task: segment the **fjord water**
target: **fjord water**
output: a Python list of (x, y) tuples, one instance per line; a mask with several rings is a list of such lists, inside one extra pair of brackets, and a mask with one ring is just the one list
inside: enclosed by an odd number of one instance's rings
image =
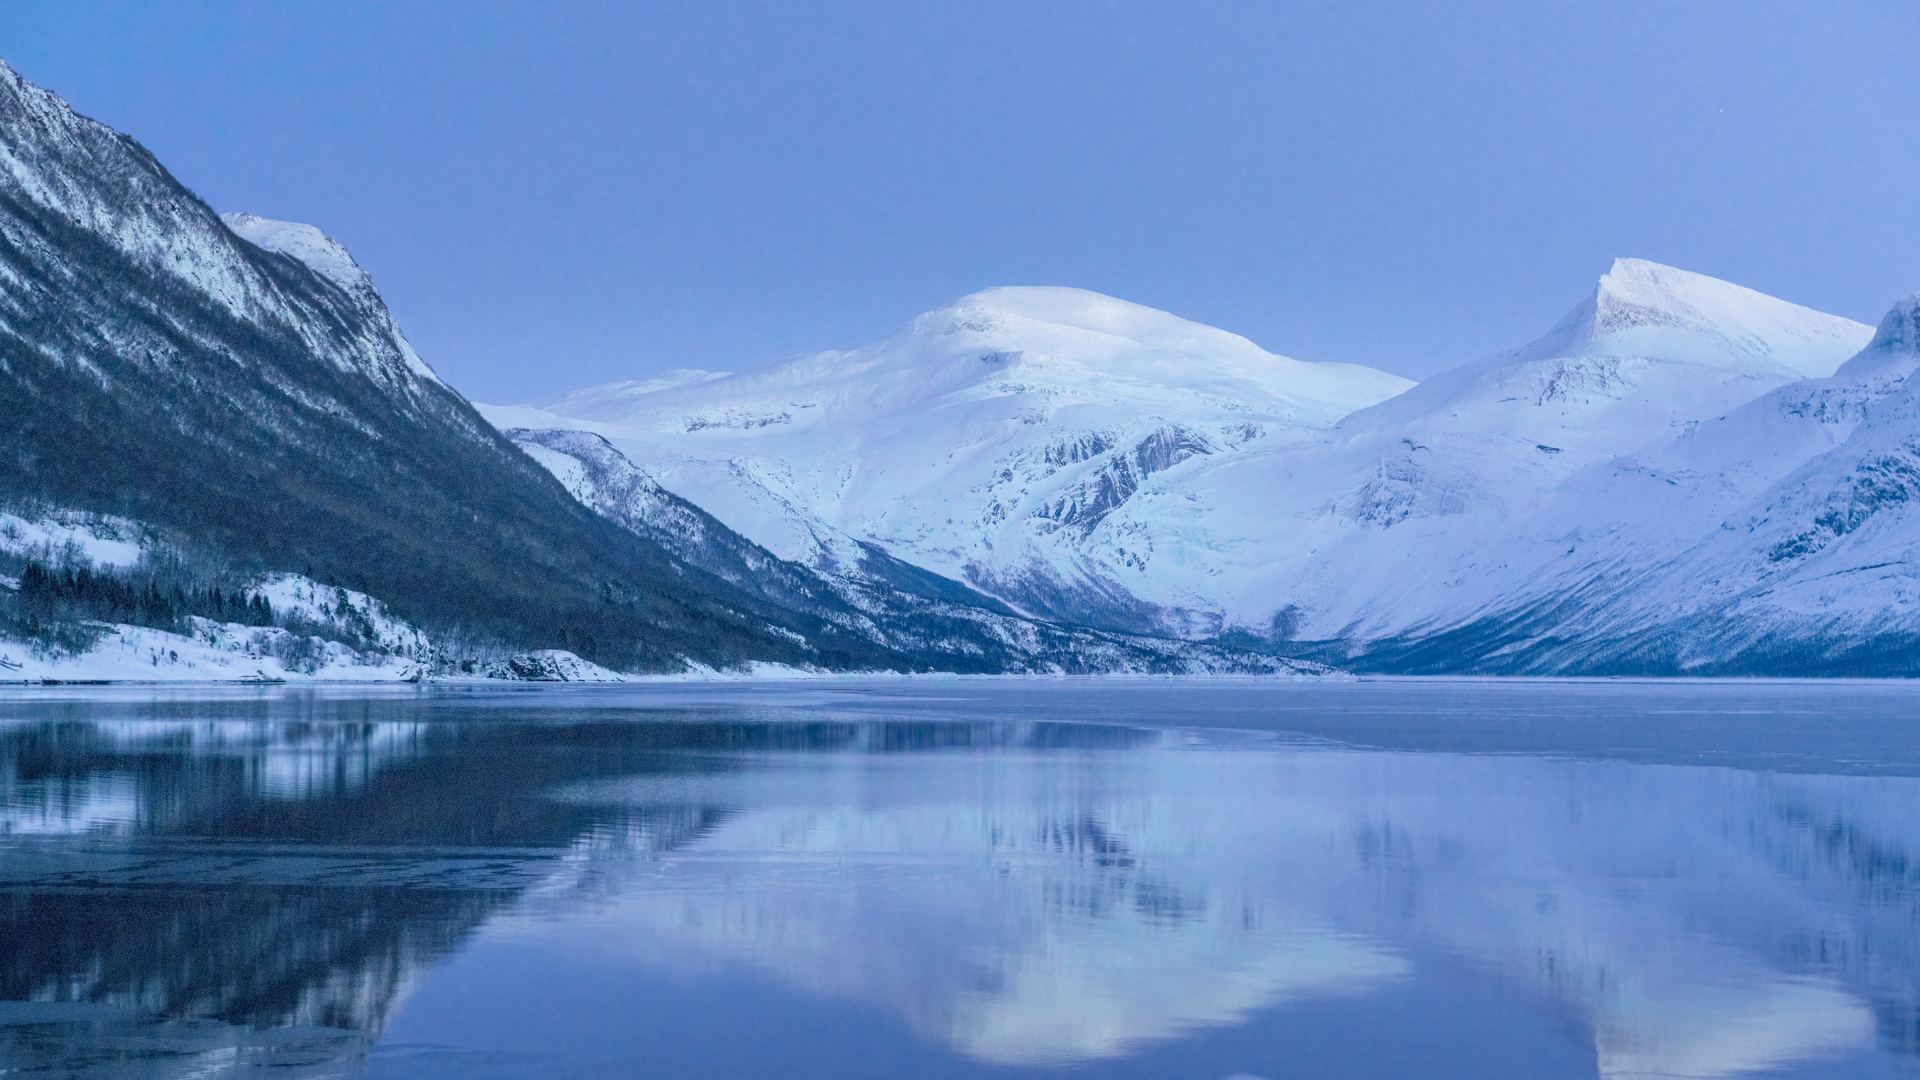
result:
[(1912, 1076), (1920, 1048), (1920, 688), (1900, 683), (1000, 680), (913, 679), (761, 685), (419, 690), (52, 688), (0, 691), (0, 1069), (59, 1076), (680, 1077), (1435, 1077)]

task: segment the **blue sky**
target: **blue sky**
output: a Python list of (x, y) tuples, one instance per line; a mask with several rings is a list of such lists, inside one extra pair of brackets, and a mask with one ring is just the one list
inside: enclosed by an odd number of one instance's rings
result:
[(1920, 92), (1920, 4), (1889, 2), (1683, 2), (919, 3), (87, 3), (0, 5), (0, 56), (86, 113), (134, 135), (213, 206), (314, 223), (348, 245), (376, 280), (419, 350), (471, 398), (496, 402), (549, 402), (575, 387), (680, 367), (746, 370), (798, 352), (859, 346), (960, 295), (998, 283), (1089, 287), (1222, 327), (1299, 359), (1358, 361), (1417, 377), (1535, 336), (1578, 300), (1617, 254), (1665, 261), (1868, 322), (1920, 284), (1920, 144), (1911, 127)]

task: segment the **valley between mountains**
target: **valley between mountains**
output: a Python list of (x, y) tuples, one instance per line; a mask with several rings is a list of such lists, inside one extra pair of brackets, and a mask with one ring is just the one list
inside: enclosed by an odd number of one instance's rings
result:
[(1329, 675), (1338, 672), (1570, 675), (1913, 675), (1920, 666), (1920, 381), (1920, 295), (1897, 302), (1876, 329), (1658, 263), (1622, 259), (1535, 341), (1416, 383), (1368, 367), (1295, 361), (1225, 331), (1089, 291), (1050, 287), (991, 288), (915, 318), (887, 340), (741, 373), (683, 370), (522, 406), (472, 405), (409, 346), (369, 276), (318, 228), (208, 208), (141, 147), (0, 65), (0, 626), (0, 679), (616, 679), (639, 673), (913, 672)]

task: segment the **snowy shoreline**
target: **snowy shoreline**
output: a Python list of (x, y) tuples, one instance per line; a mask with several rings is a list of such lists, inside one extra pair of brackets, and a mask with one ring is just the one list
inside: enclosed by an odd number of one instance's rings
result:
[(429, 676), (420, 680), (293, 677), (284, 679), (180, 679), (0, 678), (0, 691), (86, 687), (220, 688), (261, 687), (310, 688), (489, 688), (509, 689), (614, 687), (633, 688), (694, 685), (773, 686), (785, 684), (853, 683), (882, 681), (1071, 683), (1157, 683), (1329, 684), (1387, 683), (1537, 685), (1678, 685), (1701, 686), (1818, 685), (1920, 686), (1920, 679), (1900, 676), (1843, 676), (1827, 677), (1747, 675), (1712, 676), (1413, 675), (1333, 671), (1327, 674), (1287, 673), (974, 673), (863, 671), (843, 672), (788, 670), (750, 672), (614, 673), (619, 677), (599, 680), (519, 679), (460, 674)]
[[(489, 686), (493, 687), (697, 684), (762, 684), (911, 680), (1018, 681), (1043, 682), (1076, 681), (1122, 681), (1155, 682), (1190, 681), (1263, 683), (1380, 681), (1391, 678), (1449, 678), (1439, 677), (1358, 676), (1341, 670), (1323, 674), (1295, 672), (1214, 674), (1118, 672), (1110, 673), (976, 673), (867, 671), (845, 672), (788, 670), (776, 672), (611, 673), (617, 677), (601, 679), (509, 678), (459, 674), (426, 676), (422, 678), (317, 678), (295, 675), (291, 677), (182, 679), (42, 678), (18, 679), (0, 678), (0, 688), (99, 686), (208, 687), (272, 686), (309, 687)], [(1526, 679), (1530, 681), (1604, 681), (1608, 680)], [(1519, 681), (1508, 677), (1488, 677)]]

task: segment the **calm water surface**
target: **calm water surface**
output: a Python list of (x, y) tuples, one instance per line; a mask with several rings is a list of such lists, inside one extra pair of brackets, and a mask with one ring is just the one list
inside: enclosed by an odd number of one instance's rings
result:
[(759, 686), (384, 690), (67, 688), (0, 692), (0, 1072), (37, 1076), (698, 1077), (1913, 1077), (1920, 1074), (1920, 685), (1376, 681), (1344, 684), (914, 679)]

